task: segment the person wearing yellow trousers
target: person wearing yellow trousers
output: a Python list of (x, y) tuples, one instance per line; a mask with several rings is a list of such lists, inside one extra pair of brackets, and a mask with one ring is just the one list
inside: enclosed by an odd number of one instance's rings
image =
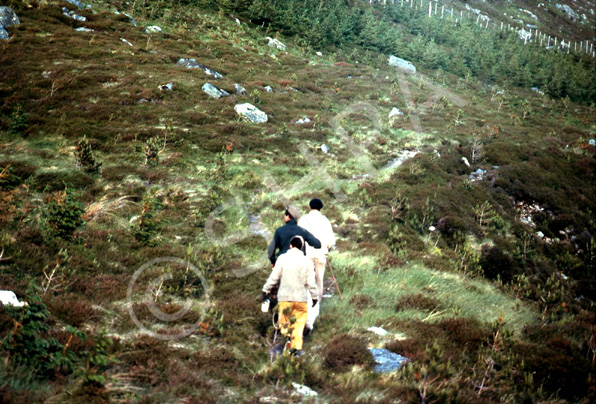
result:
[(300, 235), (290, 239), (290, 249), (278, 258), (273, 269), (262, 290), (264, 297), (268, 296), (273, 288), (279, 284), (277, 295), (279, 303), (279, 326), (282, 334), (290, 340), (290, 353), (297, 356), (302, 355), (303, 333), (308, 311), (308, 301), (309, 293), (313, 296), (317, 296), (318, 290), (316, 283), (313, 262), (301, 251), (304, 243)]
[(324, 277), (328, 251), (335, 245), (335, 238), (331, 224), (327, 217), (320, 212), (323, 207), (323, 203), (320, 199), (316, 198), (309, 201), (310, 212), (299, 219), (298, 225), (310, 233), (320, 241), (321, 248), (313, 248), (307, 241), (306, 248), (306, 255), (314, 262), (315, 276), (318, 288), (318, 294), (311, 295), (314, 300), (318, 300), (318, 304), (309, 307), (308, 312), (304, 335), (309, 337), (314, 327), (314, 323), (319, 314), (322, 301)]

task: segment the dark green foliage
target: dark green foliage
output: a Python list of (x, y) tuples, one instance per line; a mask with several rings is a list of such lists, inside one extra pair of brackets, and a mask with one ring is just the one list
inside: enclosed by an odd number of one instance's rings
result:
[(22, 105), (18, 105), (14, 110), (11, 115), (9, 122), (9, 132), (15, 134), (21, 134), (25, 133), (28, 128), (28, 115), (23, 109)]
[(53, 194), (45, 208), (42, 215), (45, 229), (54, 236), (68, 240), (72, 239), (74, 232), (85, 223), (82, 217), (85, 212), (84, 205), (76, 200), (72, 193), (65, 187), (63, 191), (59, 191)]
[[(40, 377), (51, 379), (61, 373), (66, 374), (71, 373), (75, 368), (77, 357), (75, 353), (66, 346), (59, 342), (56, 338), (49, 335), (49, 327), (46, 321), (50, 315), (46, 307), (38, 296), (30, 296), (28, 300), (29, 305), (22, 308), (6, 307), (14, 322), (14, 329), (2, 340), (2, 348), (13, 366), (24, 366), (28, 368)], [(75, 338), (86, 339), (85, 334), (71, 327), (67, 327), (67, 331)]]
[(138, 221), (134, 234), (135, 239), (143, 246), (155, 246), (157, 242), (155, 240), (159, 226), (159, 221), (156, 217), (156, 212), (159, 202), (154, 198), (148, 197), (143, 200), (143, 209)]
[(97, 175), (101, 174), (102, 162), (98, 161), (94, 155), (92, 148), (89, 142), (85, 136), (78, 142), (76, 147), (77, 159), (77, 165), (84, 171), (92, 175)]
[(499, 278), (506, 283), (511, 281), (518, 270), (518, 268), (513, 259), (509, 254), (495, 245), (494, 247), (483, 248), (481, 257), (479, 263), (486, 277), (494, 280)]
[(159, 138), (155, 137), (151, 137), (153, 138), (148, 139), (145, 145), (144, 154), (145, 152), (145, 165), (151, 167), (156, 167), (159, 163), (159, 156), (161, 149), (162, 145)]
[(12, 190), (21, 184), (35, 173), (35, 167), (32, 166), (26, 163), (16, 162), (0, 162), (0, 190), (8, 191)]
[[(568, 97), (574, 101), (588, 103), (596, 101), (596, 75), (591, 58), (586, 55), (570, 55), (554, 52), (545, 52), (538, 44), (524, 45), (515, 33), (486, 30), (469, 21), (464, 21), (454, 27), (452, 19), (427, 19), (422, 12), (414, 12), (408, 7), (401, 7), (399, 2), (380, 6), (368, 6), (366, 2), (356, 2), (344, 0), (321, 1), (311, 0), (270, 1), (262, 0), (248, 1), (241, 5), (231, 0), (213, 0), (210, 5), (226, 10), (235, 9), (256, 23), (266, 25), (270, 29), (290, 36), (299, 35), (299, 41), (317, 48), (345, 43), (354, 44), (386, 54), (393, 53), (431, 69), (442, 68), (463, 78), (470, 75), (486, 81), (505, 80), (517, 86), (527, 87), (536, 86), (545, 90), (548, 95), (554, 98)], [(395, 22), (402, 24), (404, 28), (397, 28)]]
[(345, 334), (335, 338), (327, 344), (324, 350), (324, 365), (329, 369), (339, 372), (347, 371), (352, 365), (359, 365), (367, 367), (374, 365), (374, 359), (371, 353), (367, 348), (362, 338), (349, 334)]
[(106, 370), (110, 364), (117, 362), (109, 352), (110, 349), (113, 344), (113, 341), (105, 335), (98, 335), (93, 338), (95, 343), (88, 353), (86, 366), (83, 377), (82, 389), (87, 393), (93, 396), (105, 396), (104, 387), (108, 380), (105, 374)]

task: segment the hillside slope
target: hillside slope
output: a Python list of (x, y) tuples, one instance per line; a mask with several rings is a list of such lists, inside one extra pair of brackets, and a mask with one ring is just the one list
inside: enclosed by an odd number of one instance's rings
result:
[[(7, 360), (0, 362), (0, 395), (5, 403), (235, 403), (292, 402), (367, 403), (589, 403), (595, 400), (596, 301), (594, 272), (595, 150), (596, 117), (592, 95), (568, 83), (595, 80), (587, 57), (551, 53), (552, 66), (567, 66), (578, 77), (563, 80), (580, 103), (531, 90), (529, 81), (518, 81), (473, 62), (482, 44), (498, 40), (470, 25), (454, 26), (452, 35), (471, 35), (479, 40), (462, 70), (456, 70), (449, 43), (417, 40), (445, 27), (396, 12), (402, 43), (390, 42), (387, 50), (409, 49), (418, 70), (414, 75), (389, 65), (378, 47), (379, 27), (371, 25), (373, 42), (356, 39), (321, 47), (303, 40), (313, 33), (282, 35), (271, 27), (279, 23), (274, 6), (251, 20), (236, 1), (92, 3), (92, 7), (12, 1), (21, 23), (8, 29), (12, 39), (0, 43), (0, 290), (11, 290), (30, 304), (24, 308), (0, 307), (0, 346)], [(259, 312), (260, 290), (270, 270), (264, 251), (287, 203), (293, 203), (304, 212), (311, 197), (321, 197), (339, 240), (329, 258), (344, 299), (340, 299), (331, 278), (315, 332), (305, 345), (307, 356), (270, 361), (272, 318)], [(403, 370), (382, 376), (372, 371), (366, 347), (386, 348), (412, 360)], [(267, 114), (267, 123), (250, 123), (240, 118), (234, 106), (249, 102)], [(297, 396), (290, 382), (304, 384), (318, 392), (318, 397)], [(201, 89), (207, 82), (231, 94), (215, 100)], [(357, 3), (352, 9), (378, 18), (384, 10)], [(285, 43), (285, 51), (268, 45), (267, 35)], [(207, 69), (187, 68), (181, 60), (192, 58)], [(502, 38), (517, 53), (520, 39)], [(367, 330), (373, 325), (390, 333), (381, 337)], [(565, 32), (580, 38), (584, 25)], [(86, 19), (82, 22), (65, 14), (62, 7)], [(437, 51), (451, 60), (434, 64)], [(487, 3), (495, 13), (505, 11), (496, 3)], [(237, 94), (236, 83), (247, 91)]]

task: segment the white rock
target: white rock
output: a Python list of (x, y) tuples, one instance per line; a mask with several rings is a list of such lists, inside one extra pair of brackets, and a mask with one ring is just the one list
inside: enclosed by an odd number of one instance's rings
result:
[(166, 84), (158, 86), (158, 89), (161, 91), (173, 91), (174, 87), (174, 83), (172, 82)]
[(266, 86), (264, 87), (265, 91), (270, 93), (273, 92), (273, 88), (270, 86)]
[(79, 28), (75, 28), (74, 31), (81, 32), (94, 32), (94, 30), (89, 28), (83, 27), (77, 27)]
[(311, 120), (307, 117), (303, 118), (302, 118), (296, 121), (295, 124), (306, 124), (311, 122)]
[(466, 157), (462, 157), (462, 160), (464, 164), (468, 167), (470, 167), (470, 164), (467, 158)]
[(279, 50), (284, 51), (286, 50), (286, 45), (281, 42), (278, 40), (270, 37), (266, 37), (266, 38), (269, 42), (268, 41), (268, 46), (275, 48)]
[(381, 336), (385, 336), (389, 334), (390, 333), (386, 330), (380, 327), (372, 326), (373, 327), (369, 327), (367, 330), (377, 335)]
[(230, 94), (224, 90), (222, 90), (216, 87), (209, 83), (205, 83), (202, 87), (202, 89), (205, 93), (214, 98), (218, 99), (222, 97), (229, 96)]
[(145, 31), (148, 33), (157, 33), (162, 32), (162, 29), (158, 26), (154, 25), (152, 26), (148, 26)]
[(249, 103), (242, 104), (237, 104), (234, 108), (239, 115), (253, 123), (265, 123), (268, 121), (268, 117), (266, 113), (260, 110), (253, 105)]
[(236, 94), (246, 94), (247, 92), (245, 88), (239, 84), (235, 83), (234, 86)]
[(14, 292), (6, 290), (0, 290), (0, 302), (2, 305), (18, 307), (22, 307), (27, 304), (24, 302), (20, 302), (17, 298)]
[(394, 106), (390, 113), (388, 117), (390, 119), (391, 119), (398, 116), (403, 116), (404, 114), (401, 110), (395, 107)]
[(328, 154), (330, 150), (330, 149), (326, 144), (322, 144), (324, 145), (321, 145), (320, 149), (326, 154)]
[(433, 226), (430, 226), (428, 229), (429, 231), (433, 232), (437, 229)]
[(411, 73), (416, 73), (416, 67), (410, 62), (400, 58), (393, 55), (389, 55), (388, 62), (390, 66), (394, 66)]
[(121, 38), (121, 41), (127, 45), (131, 47), (133, 46), (133, 44), (127, 40), (123, 38)]
[(323, 56), (322, 52), (318, 51), (316, 53), (317, 56)]
[(292, 381), (292, 385), (298, 394), (308, 397), (314, 397), (319, 396), (317, 392), (304, 385), (299, 384)]

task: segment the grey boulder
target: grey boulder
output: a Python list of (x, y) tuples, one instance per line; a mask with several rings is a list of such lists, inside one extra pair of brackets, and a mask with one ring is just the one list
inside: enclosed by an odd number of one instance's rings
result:
[(0, 25), (7, 27), (20, 24), (20, 21), (13, 9), (9, 7), (2, 6), (1, 8), (0, 6)]
[(394, 66), (411, 73), (416, 73), (416, 67), (410, 62), (400, 58), (393, 55), (389, 55), (388, 62), (390, 66)]
[(234, 86), (236, 94), (240, 95), (241, 94), (246, 94), (247, 92), (245, 88), (239, 84), (235, 83)]
[(237, 113), (242, 117), (247, 120), (253, 123), (265, 123), (268, 121), (268, 117), (266, 113), (260, 110), (253, 105), (249, 103), (242, 104), (237, 104), (234, 108)]
[(10, 36), (6, 28), (10, 26), (20, 24), (20, 21), (13, 9), (9, 7), (2, 6), (0, 9), (0, 39), (8, 40)]
[(374, 370), (378, 373), (388, 373), (397, 370), (403, 366), (409, 359), (390, 351), (386, 349), (372, 348), (368, 348), (373, 356), (376, 363)]
[(224, 90), (219, 89), (211, 84), (210, 83), (206, 83), (202, 86), (202, 90), (211, 97), (218, 99), (222, 97), (229, 96), (230, 94)]

